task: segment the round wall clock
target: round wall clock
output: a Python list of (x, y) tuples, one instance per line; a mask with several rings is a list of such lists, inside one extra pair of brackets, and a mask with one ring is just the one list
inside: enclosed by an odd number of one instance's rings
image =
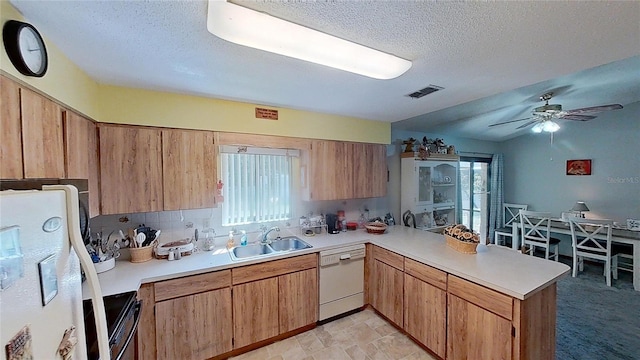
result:
[(42, 77), (46, 73), (48, 65), (48, 57), (44, 42), (38, 31), (30, 24), (14, 20), (8, 20), (3, 27), (3, 37), (5, 49), (10, 60), (17, 70), (25, 76)]

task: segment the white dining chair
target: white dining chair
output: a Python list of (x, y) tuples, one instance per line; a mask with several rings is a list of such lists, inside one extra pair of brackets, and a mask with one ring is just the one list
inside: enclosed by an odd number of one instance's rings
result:
[(517, 227), (519, 227), (519, 210), (528, 210), (528, 205), (524, 204), (503, 203), (503, 227), (495, 229), (494, 234), (494, 244), (499, 245), (506, 245), (506, 237), (510, 237), (513, 243), (514, 226), (517, 232)]
[[(521, 210), (519, 211), (521, 238), (521, 245), (529, 248), (528, 253), (533, 256), (537, 247), (545, 249), (545, 259), (553, 258), (557, 262), (559, 258), (559, 239), (550, 237), (550, 213), (546, 212), (540, 212)], [(551, 247), (555, 250), (551, 253), (550, 251)]]
[[(573, 253), (573, 265), (572, 276), (576, 277), (578, 271), (584, 271), (584, 258), (602, 261), (604, 262), (604, 274), (607, 286), (611, 286), (611, 275), (617, 280), (617, 266), (613, 266), (612, 261), (612, 251), (611, 240), (613, 220), (603, 220), (576, 218), (569, 218), (572, 239)], [(606, 240), (598, 239), (595, 236), (606, 236)]]

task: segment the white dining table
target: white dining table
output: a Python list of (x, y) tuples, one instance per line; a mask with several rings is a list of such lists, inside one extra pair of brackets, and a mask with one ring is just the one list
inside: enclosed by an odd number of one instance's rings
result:
[[(633, 269), (633, 286), (636, 291), (640, 291), (640, 232), (622, 229), (613, 228), (611, 241), (616, 243), (632, 245)], [(550, 229), (551, 233), (567, 235), (571, 236), (571, 232), (569, 224), (561, 219), (552, 219)], [(516, 226), (512, 226), (512, 232), (513, 236), (512, 247), (515, 251), (520, 248), (520, 226), (519, 222)], [(598, 234), (594, 237), (598, 239), (606, 240), (606, 235), (602, 234)]]

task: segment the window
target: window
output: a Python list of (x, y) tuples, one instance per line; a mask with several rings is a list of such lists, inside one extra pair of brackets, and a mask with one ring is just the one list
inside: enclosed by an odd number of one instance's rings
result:
[(221, 167), (224, 201), (222, 207), (222, 226), (229, 226), (265, 222), (286, 220), (292, 218), (292, 156), (298, 156), (298, 152), (294, 150), (253, 148), (243, 147), (221, 146)]

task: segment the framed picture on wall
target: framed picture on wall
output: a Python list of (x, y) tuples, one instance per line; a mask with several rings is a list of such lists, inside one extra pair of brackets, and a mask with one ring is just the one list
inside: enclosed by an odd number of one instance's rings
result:
[(577, 160), (567, 160), (566, 165), (566, 175), (591, 175), (592, 169), (592, 159), (579, 159)]

